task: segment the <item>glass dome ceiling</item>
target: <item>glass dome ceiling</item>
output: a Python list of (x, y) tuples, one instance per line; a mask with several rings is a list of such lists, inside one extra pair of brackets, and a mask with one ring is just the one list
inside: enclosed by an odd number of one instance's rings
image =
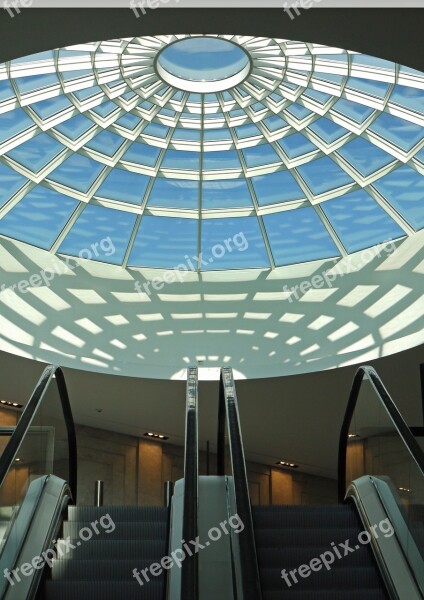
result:
[[(317, 44), (241, 36), (166, 36), (121, 39), (78, 45), (32, 55), (0, 65), (0, 234), (58, 254), (86, 257), (81, 252), (109, 236), (116, 251), (98, 255), (95, 260), (125, 267), (172, 269), (191, 258), (198, 270), (269, 268), (343, 256), (386, 241), (408, 237), (424, 227), (424, 73), (374, 57)], [(213, 264), (206, 260), (213, 246), (242, 233), (249, 244), (242, 252), (231, 252)]]

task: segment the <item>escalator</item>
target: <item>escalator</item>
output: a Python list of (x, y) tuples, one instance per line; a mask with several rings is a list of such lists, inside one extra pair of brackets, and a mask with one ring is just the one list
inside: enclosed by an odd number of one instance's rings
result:
[[(294, 597), (298, 600), (310, 600), (312, 596), (318, 600), (338, 600), (342, 597), (346, 600), (389, 600), (370, 547), (353, 543), (349, 548), (354, 551), (345, 556), (346, 550), (338, 545), (346, 540), (356, 541), (363, 528), (356, 510), (350, 504), (344, 505), (312, 506), (262, 506), (252, 507), (255, 536), (263, 600), (277, 600)], [(342, 558), (338, 557), (332, 544), (336, 544), (337, 550)], [(309, 565), (314, 558), (315, 572)]]
[(225, 474), (225, 418), (228, 423), (228, 437), (232, 474), (230, 485), (230, 502), (245, 523), (245, 529), (235, 544), (234, 560), (237, 597), (247, 600), (309, 600), (313, 598), (329, 600), (418, 600), (424, 598), (424, 453), (375, 371), (369, 367), (360, 367), (354, 380), (340, 435), (338, 465), (339, 504), (326, 506), (250, 506), (247, 475), (235, 386), (231, 369), (222, 369), (218, 434), (218, 473)]
[[(167, 552), (167, 527), (168, 509), (163, 507), (109, 506), (111, 507), (69, 506), (67, 518), (63, 524), (63, 538), (69, 538), (67, 546), (58, 541), (59, 546), (70, 550), (54, 561), (49, 577), (45, 580), (38, 600), (60, 600), (64, 598), (68, 600), (115, 600), (121, 596), (131, 600), (163, 600), (165, 579), (163, 574), (153, 579), (147, 583), (140, 574), (153, 563), (159, 562)], [(85, 543), (80, 537), (81, 531), (88, 537), (90, 530), (94, 535)], [(105, 527), (97, 526), (98, 535), (93, 528), (93, 523), (101, 523), (103, 518)], [(133, 572), (136, 567), (141, 583), (135, 581)]]
[[(419, 600), (424, 598), (424, 462), (422, 450), (374, 370), (363, 366), (355, 378), (340, 436), (338, 477), (339, 483), (339, 504), (328, 506), (251, 506), (236, 389), (231, 368), (221, 370), (218, 421), (216, 476), (199, 475), (198, 410), (197, 368), (188, 369), (185, 421), (184, 479), (177, 481), (172, 501), (165, 507), (109, 506), (78, 506), (77, 501), (77, 462), (75, 429), (62, 369), (47, 367), (0, 457), (0, 575), (0, 600), (110, 600), (122, 597), (144, 600), (309, 600), (316, 597), (320, 600)], [(184, 546), (185, 558), (170, 568), (158, 568), (166, 556), (180, 556)], [(218, 524), (227, 523), (226, 534), (216, 540), (209, 536)], [(197, 542), (202, 551), (189, 552)], [(237, 515), (237, 527), (228, 526)]]
[(165, 600), (166, 574), (152, 578), (148, 583), (140, 575), (143, 569), (160, 560), (166, 554), (169, 534), (169, 507), (109, 506), (77, 506), (77, 454), (75, 429), (64, 377), (61, 368), (49, 366), (44, 372), (22, 414), (16, 427), (7, 432), (10, 438), (0, 458), (0, 599), (5, 600), (35, 599), (40, 600), (113, 600), (122, 596), (132, 600)]

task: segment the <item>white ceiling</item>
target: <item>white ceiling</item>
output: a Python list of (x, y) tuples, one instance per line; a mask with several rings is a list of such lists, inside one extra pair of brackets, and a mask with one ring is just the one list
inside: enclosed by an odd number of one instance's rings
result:
[[(424, 343), (423, 245), (424, 232), (420, 232), (393, 246), (374, 248), (334, 261), (318, 261), (271, 270), (255, 270), (202, 273), (188, 273), (183, 282), (163, 283), (160, 291), (142, 287), (155, 277), (163, 277), (164, 271), (127, 269), (79, 259), (69, 262), (42, 250), (4, 238), (0, 250), (0, 267), (2, 274), (0, 297), (0, 350), (28, 358), (73, 368), (134, 377), (166, 379), (184, 379), (184, 369), (190, 364), (201, 366), (201, 379), (216, 378), (218, 366), (231, 364), (240, 378), (278, 377), (333, 368), (379, 358)], [(50, 272), (48, 284), (27, 286), (30, 276)], [(291, 294), (288, 290), (304, 284), (303, 293), (298, 290)], [(333, 280), (321, 278), (328, 269)], [(22, 292), (10, 287), (22, 285)], [(141, 293), (135, 290), (138, 281)]]

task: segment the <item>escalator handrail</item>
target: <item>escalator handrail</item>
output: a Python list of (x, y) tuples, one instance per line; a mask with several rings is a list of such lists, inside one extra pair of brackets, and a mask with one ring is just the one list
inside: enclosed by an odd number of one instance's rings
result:
[(69, 486), (72, 492), (73, 502), (76, 502), (77, 494), (77, 452), (76, 433), (66, 384), (63, 372), (61, 366), (49, 365), (42, 374), (39, 381), (32, 394), (30, 399), (25, 407), (12, 435), (0, 458), (0, 487), (1, 487), (11, 467), (22, 442), (30, 427), (33, 419), (37, 411), (52, 380), (55, 377), (68, 436)]
[(254, 530), (247, 475), (246, 463), (241, 431), (237, 399), (232, 369), (227, 367), (221, 369), (217, 446), (218, 450), (217, 461), (217, 473), (221, 476), (225, 475), (225, 420), (227, 420), (230, 451), (236, 509), (238, 515), (244, 525), (244, 530), (238, 537), (240, 557), (243, 594), (243, 600), (261, 600), (262, 596), (258, 565)]
[[(198, 372), (197, 367), (188, 368), (186, 402), (186, 418), (185, 441), (184, 472), (183, 528), (183, 538), (186, 542), (195, 541), (198, 535), (198, 460), (199, 453), (198, 442)], [(187, 557), (182, 564), (181, 583), (181, 597), (185, 600), (198, 600), (198, 556), (196, 552), (192, 557)]]
[(351, 423), (356, 407), (361, 387), (366, 376), (368, 378), (380, 401), (389, 415), (397, 431), (412, 457), (423, 474), (424, 474), (424, 454), (410, 429), (406, 423), (393, 400), (384, 385), (381, 379), (373, 367), (365, 365), (358, 368), (356, 373), (353, 382), (340, 434), (339, 443), (338, 468), (338, 492), (339, 502), (343, 502), (346, 490), (346, 465), (348, 438)]

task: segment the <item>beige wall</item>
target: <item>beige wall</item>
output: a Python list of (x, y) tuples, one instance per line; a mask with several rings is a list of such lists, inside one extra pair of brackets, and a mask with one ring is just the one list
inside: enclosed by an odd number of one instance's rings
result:
[[(105, 504), (123, 504), (160, 505), (163, 501), (164, 482), (170, 480), (175, 482), (183, 476), (184, 451), (182, 447), (173, 445), (77, 425), (78, 459), (79, 504), (93, 504), (94, 483), (97, 478), (105, 481)], [(263, 465), (249, 462), (247, 466), (250, 491), (253, 504), (293, 504), (330, 503), (336, 502), (336, 481), (295, 471), (289, 472)], [(201, 474), (206, 474), (206, 452), (200, 452), (199, 467)], [(211, 473), (215, 472), (216, 456), (211, 454), (210, 461)]]

